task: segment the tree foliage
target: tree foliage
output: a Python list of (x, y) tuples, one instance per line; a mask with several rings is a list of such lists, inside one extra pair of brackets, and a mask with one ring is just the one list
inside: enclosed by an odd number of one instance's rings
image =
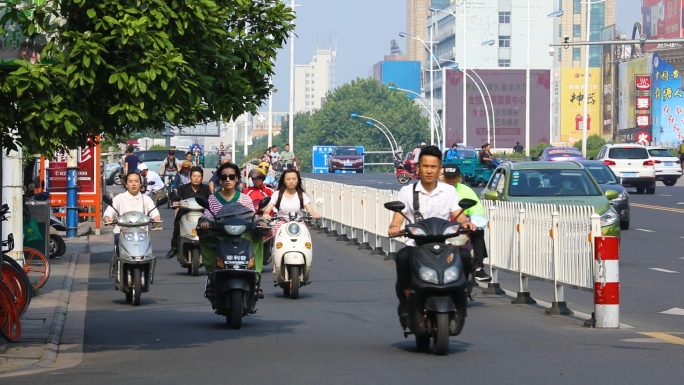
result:
[[(594, 134), (587, 137), (587, 150), (597, 150), (601, 148), (605, 143), (606, 145), (606, 140), (602, 136), (598, 134)], [(582, 147), (582, 140), (578, 141), (574, 143), (574, 148), (581, 149)]]
[[(376, 80), (372, 79), (357, 79), (340, 87), (329, 93), (322, 108), (309, 116), (296, 115), (295, 120), (295, 141), (294, 152), (304, 171), (310, 171), (312, 166), (312, 148), (316, 145), (345, 145), (364, 146), (366, 151), (390, 151), (389, 142), (381, 130), (365, 123), (366, 119), (351, 118), (349, 114), (354, 113), (376, 119), (385, 125), (392, 133), (398, 144), (405, 151), (409, 151), (422, 141), (427, 142), (429, 137), (428, 119), (421, 115), (421, 109), (401, 92), (391, 90)], [(391, 154), (373, 156), (369, 154), (366, 158), (366, 162), (391, 162), (392, 158)]]
[[(275, 55), (292, 29), (293, 14), (281, 0), (149, 0), (132, 2), (125, 0), (65, 0), (41, 2), (27, 6), (25, 1), (8, 1), (0, 26), (11, 20), (20, 24), (23, 34), (43, 46), (41, 63), (16, 59), (13, 71), (0, 72), (0, 120), (3, 126), (3, 147), (25, 146), (32, 152), (48, 153), (58, 148), (82, 146), (95, 134), (103, 133), (121, 138), (145, 129), (162, 130), (165, 122), (186, 126), (204, 122), (235, 118), (247, 111), (254, 113), (270, 92), (269, 78), (273, 73)], [(37, 31), (48, 31), (43, 36)]]

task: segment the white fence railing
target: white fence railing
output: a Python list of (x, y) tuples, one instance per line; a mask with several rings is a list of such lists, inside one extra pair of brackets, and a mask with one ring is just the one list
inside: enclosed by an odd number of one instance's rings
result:
[[(501, 270), (519, 275), (518, 295), (514, 303), (535, 303), (528, 291), (528, 278), (554, 283), (554, 301), (547, 314), (572, 314), (564, 302), (564, 286), (586, 291), (593, 291), (594, 238), (601, 235), (600, 218), (591, 206), (565, 206), (495, 201), (483, 201), (488, 208), (489, 225), (485, 232), (489, 258), (486, 262), (491, 266), (492, 280), (485, 292), (495, 294), (503, 294), (499, 286), (498, 274)], [(322, 219), (321, 230), (330, 236), (378, 255), (386, 255), (389, 260), (403, 244), (402, 239), (386, 237), (393, 213), (383, 207), (384, 203), (397, 199), (397, 191), (379, 189), (304, 178), (303, 184)]]

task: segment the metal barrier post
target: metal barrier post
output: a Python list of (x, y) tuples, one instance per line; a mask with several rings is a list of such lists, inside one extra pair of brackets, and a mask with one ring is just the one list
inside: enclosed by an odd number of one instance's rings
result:
[(368, 200), (367, 187), (363, 187), (363, 196), (361, 202), (363, 208), (362, 231), (361, 243), (358, 249), (361, 250), (372, 250), (372, 247), (370, 246), (369, 239), (368, 223), (367, 219), (368, 211)]
[(529, 287), (529, 280), (527, 276), (523, 274), (524, 269), (523, 262), (525, 260), (524, 256), (528, 253), (526, 246), (525, 213), (525, 208), (519, 210), (518, 222), (516, 226), (516, 229), (519, 235), (518, 249), (519, 283), (519, 290), (515, 299), (510, 302), (514, 304), (536, 304), (536, 301), (530, 296)]
[(487, 225), (488, 229), (488, 244), (490, 252), (490, 259), (493, 261), (490, 265), (490, 274), (492, 278), (491, 282), (488, 283), (487, 288), (483, 290), (483, 294), (498, 295), (506, 294), (504, 290), (500, 288), (500, 284), (498, 280), (498, 269), (493, 264), (494, 258), (491, 252), (498, 252), (498, 248), (493, 247), (493, 238), (492, 234), (495, 233), (496, 228), (497, 224), (493, 220), (496, 212), (496, 208), (493, 204), (489, 208), (489, 221)]
[(351, 203), (349, 207), (351, 211), (349, 238), (347, 245), (355, 246), (359, 246), (360, 244), (357, 239), (357, 229), (355, 225), (355, 220), (356, 206), (357, 208), (356, 201), (356, 192), (357, 188), (353, 185), (350, 190), (351, 192)]
[(339, 191), (339, 205), (342, 209), (340, 212), (340, 221), (339, 219), (340, 226), (340, 230), (339, 234), (336, 238), (337, 241), (341, 241), (346, 242), (350, 240), (347, 234), (348, 225), (344, 223), (345, 215), (345, 209), (352, 209), (348, 203), (345, 198), (345, 185), (341, 183)]
[(560, 236), (559, 215), (558, 211), (554, 211), (552, 215), (552, 227), (550, 231), (550, 235), (553, 239), (552, 256), (554, 291), (554, 300), (551, 307), (545, 311), (546, 314), (551, 315), (572, 315), (573, 313), (567, 306), (567, 304), (564, 300), (564, 287), (558, 283), (559, 270), (560, 264), (559, 262), (560, 258)]
[(591, 319), (584, 323), (584, 325), (599, 328), (619, 328), (619, 296), (620, 292), (619, 277), (619, 237), (611, 236), (599, 236), (594, 239), (594, 312)]
[(337, 202), (334, 198), (335, 183), (330, 183), (329, 200), (331, 207), (332, 212), (331, 214), (329, 231), (327, 236), (336, 238), (339, 235), (336, 229), (336, 220), (335, 222), (336, 214), (335, 216), (337, 206)]
[[(370, 255), (377, 255), (382, 256), (387, 255), (382, 248), (382, 240), (380, 235), (380, 231), (379, 227), (380, 221), (376, 220), (375, 223), (374, 235), (375, 237), (375, 246), (372, 251)], [(375, 207), (377, 208), (380, 207), (379, 202), (379, 190), (376, 189), (374, 198), (376, 203)]]

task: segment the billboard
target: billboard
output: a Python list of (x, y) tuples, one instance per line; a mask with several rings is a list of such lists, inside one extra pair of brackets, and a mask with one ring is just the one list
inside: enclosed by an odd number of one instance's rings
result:
[[(657, 39), (661, 38), (678, 38), (682, 36), (682, 0), (642, 0), (642, 8), (643, 24), (644, 28), (643, 33), (649, 38)], [(646, 45), (645, 49), (650, 50), (656, 47), (656, 45)]]
[[(492, 97), (493, 111), (489, 124), (489, 138), (492, 148), (512, 148), (516, 142), (525, 143), (526, 125), (526, 71), (514, 69), (475, 70), (483, 81)], [(551, 72), (547, 70), (531, 70), (530, 91), (531, 102), (530, 126), (530, 146), (541, 142), (549, 143), (551, 94), (550, 83)], [(490, 107), (489, 100), (481, 94), (469, 76), (466, 86), (466, 114), (467, 124), (466, 145), (480, 147), (488, 141), (488, 123), (485, 109)], [(463, 72), (456, 70), (447, 70), (447, 74), (445, 95), (446, 103), (446, 143), (463, 142)], [(480, 85), (485, 93), (485, 88)]]
[(396, 87), (413, 91), (417, 93), (421, 93), (421, 63), (418, 61), (381, 61), (380, 77), (382, 84), (388, 84), (393, 83)]
[(601, 68), (589, 68), (589, 87), (588, 91), (584, 91), (585, 75), (584, 70), (579, 68), (561, 68), (561, 134), (560, 141), (572, 143), (581, 140), (583, 135), (584, 107), (585, 102), (588, 103), (587, 132), (587, 136), (595, 134), (601, 135), (603, 131), (603, 120), (601, 114), (603, 106), (602, 103), (602, 73)]
[(431, 6), (436, 7), (442, 9), (446, 8), (450, 3), (452, 1), (448, 0), (431, 0)]
[[(684, 141), (684, 90), (682, 90), (682, 76), (677, 69), (654, 53), (652, 61), (653, 65), (653, 75), (650, 95), (652, 116), (652, 136), (654, 141), (664, 143)], [(637, 101), (637, 108), (639, 108), (639, 101)]]
[(618, 130), (632, 129), (636, 127), (636, 88), (635, 83), (638, 76), (650, 75), (652, 72), (652, 54), (647, 55), (627, 62), (623, 62), (619, 64), (619, 80), (620, 106), (618, 126)]

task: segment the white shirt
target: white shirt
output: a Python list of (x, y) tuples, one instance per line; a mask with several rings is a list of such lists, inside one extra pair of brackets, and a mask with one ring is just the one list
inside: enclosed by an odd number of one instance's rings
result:
[[(287, 217), (290, 212), (297, 212), (298, 216), (301, 216), (302, 214), (300, 207), (300, 202), (299, 198), (296, 193), (294, 196), (290, 198), (283, 196), (283, 199), (281, 200), (280, 207), (278, 211), (278, 217)], [(271, 203), (276, 204), (278, 200), (279, 194), (281, 192), (277, 191), (271, 196)], [(311, 202), (310, 199), (306, 193), (303, 193), (303, 206), (305, 206)], [(274, 208), (275, 211), (275, 205)]]
[[(438, 181), (436, 187), (430, 194), (425, 190), (419, 180), (416, 184), (416, 190), (419, 194), (419, 209), (424, 219), (430, 218), (434, 217), (449, 220), (452, 212), (461, 208), (458, 205), (459, 199), (455, 187)], [(415, 213), (413, 209), (413, 191), (414, 183), (401, 188), (398, 194), (397, 199), (405, 204), (405, 209), (401, 211), (413, 222), (415, 219)], [(411, 239), (406, 242), (407, 245), (415, 245), (414, 241)]]
[[(148, 211), (154, 208), (149, 215), (152, 219), (161, 215), (156, 208), (152, 200), (149, 196), (139, 193), (135, 195), (132, 195), (127, 191), (117, 195), (113, 199), (112, 206), (107, 207), (102, 217), (108, 217), (114, 220), (117, 218), (117, 211), (121, 214), (132, 211), (142, 212), (147, 215)], [(113, 230), (113, 234), (118, 234), (121, 230), (117, 224)]]
[(417, 164), (421, 151), (421, 148), (415, 148), (412, 152), (414, 156), (415, 163)]
[(279, 160), (280, 154), (277, 152), (270, 152), (269, 155), (271, 159), (273, 162), (277, 162)]
[(148, 185), (147, 188), (146, 195), (151, 196), (157, 191), (164, 188), (164, 183), (159, 174), (154, 171), (148, 169), (146, 179), (148, 183), (153, 181), (155, 183), (152, 185)]

